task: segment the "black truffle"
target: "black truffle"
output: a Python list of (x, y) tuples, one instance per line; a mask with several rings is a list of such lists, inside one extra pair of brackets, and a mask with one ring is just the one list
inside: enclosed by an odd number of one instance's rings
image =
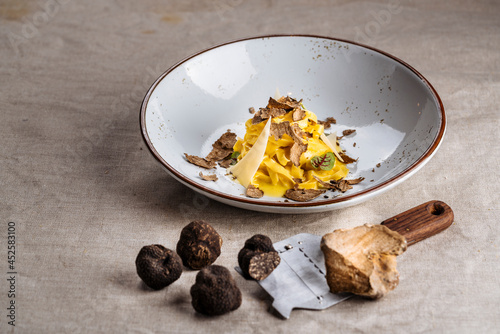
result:
[(176, 249), (185, 266), (197, 270), (212, 264), (218, 257), (221, 253), (222, 239), (213, 227), (204, 221), (200, 220), (201, 221), (194, 221), (183, 228)]
[(278, 253), (274, 248), (271, 239), (265, 235), (257, 234), (246, 241), (243, 249), (241, 249), (238, 255), (238, 262), (242, 271), (247, 278), (252, 278), (256, 280), (262, 280), (269, 276), (272, 272), (280, 263), (280, 257)]
[(228, 269), (222, 266), (212, 265), (202, 269), (197, 275), (195, 284), (191, 288), (190, 292), (192, 297), (192, 307), (198, 312), (210, 316), (221, 315), (235, 310), (241, 305), (242, 299), (241, 293)]
[(136, 259), (136, 267), (137, 273), (147, 286), (153, 289), (158, 290), (163, 288), (169, 285), (178, 279), (182, 273), (182, 265), (180, 257), (175, 252), (160, 245), (150, 245), (148, 246), (144, 246), (140, 251)]

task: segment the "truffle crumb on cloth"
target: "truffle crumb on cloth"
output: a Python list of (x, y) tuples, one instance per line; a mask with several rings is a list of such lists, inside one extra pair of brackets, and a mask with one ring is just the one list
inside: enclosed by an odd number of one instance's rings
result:
[(221, 253), (222, 238), (212, 226), (203, 220), (194, 221), (183, 228), (176, 248), (177, 252), (181, 258), (184, 265), (192, 269), (198, 270), (211, 264), (218, 258)]
[(163, 288), (169, 285), (178, 279), (182, 273), (182, 265), (180, 257), (175, 252), (160, 245), (150, 245), (148, 246), (144, 246), (140, 251), (136, 259), (136, 267), (137, 273), (146, 285), (153, 289), (158, 290)]
[(198, 312), (210, 316), (222, 315), (237, 309), (241, 305), (242, 299), (242, 294), (235, 281), (228, 269), (222, 266), (212, 265), (202, 269), (198, 272), (195, 283), (191, 288), (190, 293), (192, 297), (192, 307)]

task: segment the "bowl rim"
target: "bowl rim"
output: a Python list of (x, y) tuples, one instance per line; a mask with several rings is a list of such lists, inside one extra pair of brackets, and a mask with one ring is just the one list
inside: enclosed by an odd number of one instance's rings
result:
[[(151, 153), (160, 164), (173, 176), (180, 181), (185, 183), (194, 189), (200, 190), (213, 196), (250, 205), (277, 207), (304, 207), (327, 206), (344, 202), (357, 198), (377, 193), (397, 181), (410, 176), (426, 163), (426, 162), (435, 152), (441, 143), (443, 139), (447, 123), (444, 106), (440, 97), (435, 89), (432, 85), (425, 77), (409, 64), (395, 56), (379, 49), (373, 47), (349, 40), (312, 34), (270, 34), (236, 39), (214, 45), (188, 56), (174, 64), (158, 77), (148, 90), (141, 104), (140, 111), (140, 125), (142, 137), (146, 145)], [(417, 76), (429, 89), (439, 104), (439, 109), (441, 118), (441, 122), (439, 131), (432, 143), (427, 149), (412, 165), (393, 177), (379, 184), (351, 195), (335, 197), (322, 201), (309, 202), (279, 201), (269, 201), (261, 199), (254, 199), (246, 197), (240, 197), (218, 191), (195, 182), (174, 168), (158, 153), (149, 137), (145, 119), (147, 106), (150, 98), (159, 83), (171, 72), (189, 60), (209, 51), (228, 45), (251, 40), (278, 38), (284, 37), (301, 37), (330, 40), (337, 42), (346, 43), (368, 49), (385, 56), (399, 63)]]

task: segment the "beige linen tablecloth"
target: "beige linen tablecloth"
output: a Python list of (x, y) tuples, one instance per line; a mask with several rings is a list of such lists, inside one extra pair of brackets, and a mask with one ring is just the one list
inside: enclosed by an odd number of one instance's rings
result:
[[(107, 0), (1, 0), (0, 5), (0, 136), (0, 333), (269, 333), (353, 332), (358, 333), (499, 333), (500, 329), (500, 247), (499, 201), (500, 8), (499, 1), (395, 1), (217, 0), (213, 1)], [(200, 50), (232, 39), (275, 33), (315, 34), (352, 40), (384, 50), (411, 64), (433, 84), (443, 100), (448, 119), (448, 129), (440, 150), (422, 170), (394, 189), (357, 206), (331, 212), (305, 215), (266, 214), (233, 208), (197, 195), (165, 173), (148, 151), (139, 133), (139, 109), (143, 96), (154, 80), (172, 64)], [(264, 233), (276, 241), (304, 232), (321, 235), (338, 228), (378, 222), (431, 199), (443, 200), (455, 210), (455, 222), (448, 230), (409, 249), (399, 259), (400, 285), (383, 299), (373, 302), (356, 297), (323, 311), (294, 310), (290, 320), (282, 320), (270, 311), (272, 299), (254, 282), (245, 280), (232, 269), (237, 263), (236, 256), (244, 241), (255, 233)], [(216, 319), (202, 316), (193, 311), (189, 291), (197, 272), (186, 270), (178, 281), (166, 289), (154, 292), (144, 288), (135, 272), (135, 258), (142, 245), (158, 243), (174, 249), (182, 227), (197, 218), (209, 221), (224, 238), (222, 254), (215, 263), (230, 268), (244, 296), (240, 309)], [(8, 263), (9, 240), (15, 240), (15, 260)], [(16, 237), (7, 238), (10, 230)]]

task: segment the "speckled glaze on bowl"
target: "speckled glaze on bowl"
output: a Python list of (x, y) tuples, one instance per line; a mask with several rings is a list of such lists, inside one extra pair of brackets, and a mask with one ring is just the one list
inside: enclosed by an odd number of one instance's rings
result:
[[(152, 154), (175, 179), (207, 197), (236, 207), (267, 212), (299, 214), (332, 210), (358, 204), (391, 189), (414, 174), (428, 162), (437, 150), (444, 136), (446, 125), (445, 111), (437, 93), (428, 81), (409, 65), (395, 57), (379, 50), (347, 41), (326, 37), (303, 35), (273, 35), (233, 41), (204, 50), (177, 63), (160, 76), (148, 91), (141, 106), (140, 123), (143, 137)], [(330, 130), (340, 133), (345, 129), (355, 129), (356, 133), (341, 140), (341, 145), (351, 157), (359, 158), (357, 163), (350, 165), (350, 178), (362, 176), (366, 179), (344, 194), (328, 192), (328, 198), (321, 197), (309, 202), (286, 201), (282, 198), (264, 197), (257, 200), (244, 196), (245, 189), (226, 175), (226, 170), (219, 167), (215, 171), (219, 179), (215, 182), (201, 180), (198, 172), (213, 173), (186, 162), (184, 153), (205, 157), (210, 152), (212, 143), (229, 128), (241, 137), (245, 134), (244, 122), (252, 116), (247, 109), (265, 106), (278, 87), (281, 94), (303, 99), (306, 107), (322, 119), (332, 116), (338, 121)]]

